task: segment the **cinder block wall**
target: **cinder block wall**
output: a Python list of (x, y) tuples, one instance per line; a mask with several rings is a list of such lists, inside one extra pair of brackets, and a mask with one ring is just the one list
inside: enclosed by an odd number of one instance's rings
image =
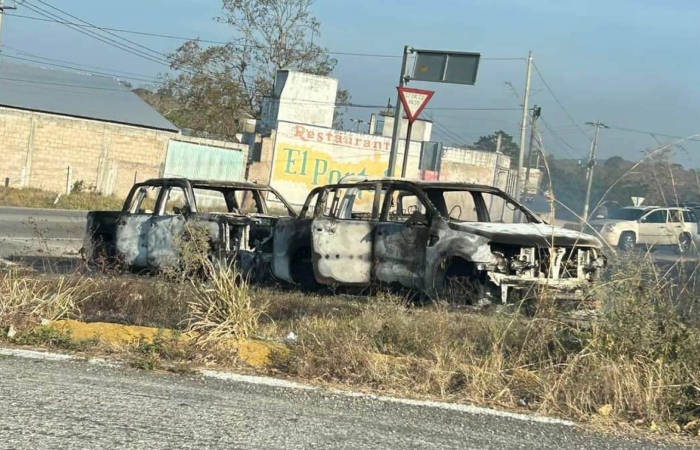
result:
[(82, 181), (87, 185), (95, 185), (101, 192), (125, 196), (135, 180), (139, 181), (159, 176), (170, 138), (175, 137), (177, 133), (145, 129), (136, 127), (4, 108), (0, 108), (0, 174), (3, 182), (8, 177), (13, 187), (31, 187), (63, 193), (66, 186), (68, 167), (72, 167), (72, 182)]

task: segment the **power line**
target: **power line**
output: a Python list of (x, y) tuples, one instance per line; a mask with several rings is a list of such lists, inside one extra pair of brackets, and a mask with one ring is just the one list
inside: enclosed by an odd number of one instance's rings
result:
[(539, 77), (543, 83), (558, 105), (571, 121), (577, 128), (587, 139), (591, 138), (589, 136), (563, 105), (547, 82), (543, 76), (537, 65), (533, 61), (533, 66)]
[[(172, 35), (118, 28), (104, 27), (93, 25), (79, 25), (85, 28), (95, 28), (106, 31), (169, 39), (187, 41), (198, 41), (204, 43), (222, 45), (230, 44), (230, 42)], [(402, 55), (349, 52), (324, 51), (323, 53), (331, 55), (357, 57), (380, 58), (401, 59)], [(49, 19), (18, 14), (6, 14), (10, 16), (23, 19), (56, 23), (66, 25), (78, 25), (73, 22), (61, 20)], [(525, 58), (519, 57), (497, 57), (489, 58), (481, 58), (482, 61), (514, 61), (525, 60)], [(233, 44), (240, 48), (253, 47), (267, 49), (272, 47), (260, 46), (247, 44)]]
[(619, 131), (634, 133), (640, 134), (651, 135), (652, 137), (657, 136), (674, 139), (685, 139), (689, 141), (700, 142), (700, 139), (696, 138), (689, 138), (681, 136), (678, 136), (660, 133), (649, 131), (639, 130), (621, 127), (612, 126), (608, 126), (609, 129)]
[(89, 90), (112, 91), (127, 92), (131, 92), (126, 88), (111, 88), (105, 87), (89, 86), (70, 84), (40, 81), (20, 79), (5, 77), (0, 77), (0, 80), (18, 82), (32, 84), (48, 85), (52, 86), (76, 88)]
[(124, 77), (124, 75), (132, 75), (141, 78), (150, 78), (157, 80), (154, 76), (125, 71), (89, 65), (82, 64), (74, 62), (56, 59), (25, 52), (16, 48), (5, 45), (0, 45), (0, 49), (4, 48), (11, 50), (17, 54), (26, 57), (33, 58), (37, 60), (44, 61), (53, 62), (61, 64), (67, 64), (81, 68), (85, 68), (117, 74), (125, 74), (116, 76), (117, 77)]
[(149, 79), (132, 76), (121, 76), (116, 74), (83, 69), (79, 67), (62, 64), (45, 62), (44, 61), (28, 58), (3, 54), (0, 58), (7, 58), (29, 62), (43, 65), (69, 69), (88, 74), (113, 78), (121, 78), (146, 82), (157, 82), (158, 80), (154, 78)]
[(584, 152), (584, 150), (575, 148), (559, 135), (549, 124), (544, 117), (541, 117), (542, 122), (551, 134), (559, 143), (563, 145), (562, 149), (570, 156), (574, 159), (578, 159), (569, 149), (573, 150), (577, 152)]
[[(141, 51), (132, 48), (113, 39), (106, 37), (94, 32), (85, 30), (78, 24), (73, 25), (73, 24), (64, 23), (65, 26), (87, 36), (132, 54), (164, 66), (171, 66), (165, 59), (157, 59)], [(53, 20), (57, 21), (58, 16), (40, 7), (27, 4), (25, 0), (20, 4), (38, 14)]]
[(134, 41), (130, 40), (103, 28), (97, 26), (80, 18), (65, 11), (57, 7), (50, 4), (43, 0), (31, 0), (36, 1), (52, 9), (57, 11), (62, 14), (71, 18), (77, 20), (83, 24), (88, 26), (92, 28), (96, 28), (105, 33), (123, 41), (133, 45), (146, 51), (154, 54), (158, 58), (164, 55), (159, 52), (142, 45)]

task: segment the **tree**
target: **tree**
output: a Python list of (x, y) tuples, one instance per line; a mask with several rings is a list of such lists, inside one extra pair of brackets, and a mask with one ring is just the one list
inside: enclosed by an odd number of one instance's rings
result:
[[(220, 130), (226, 137), (236, 133), (238, 120), (247, 117), (260, 118), (264, 98), (272, 95), (277, 70), (288, 69), (325, 76), (330, 75), (338, 62), (330, 57), (325, 49), (314, 42), (314, 37), (320, 36), (320, 23), (310, 10), (315, 0), (222, 0), (222, 15), (215, 20), (231, 26), (233, 36), (229, 42), (223, 45), (204, 47), (196, 40), (186, 42), (168, 58), (175, 75), (167, 77), (164, 88), (188, 113), (188, 117), (202, 117), (201, 126)], [(339, 91), (339, 101), (349, 102), (349, 94), (345, 91)], [(338, 112), (337, 119), (342, 121), (342, 113)]]
[(519, 155), (519, 147), (513, 140), (512, 136), (500, 130), (495, 133), (487, 136), (481, 136), (478, 141), (473, 144), (474, 148), (484, 151), (495, 152), (497, 148), (497, 144), (498, 134), (500, 133), (502, 137), (501, 148), (501, 152), (506, 155), (511, 157), (511, 164), (515, 163), (516, 165)]

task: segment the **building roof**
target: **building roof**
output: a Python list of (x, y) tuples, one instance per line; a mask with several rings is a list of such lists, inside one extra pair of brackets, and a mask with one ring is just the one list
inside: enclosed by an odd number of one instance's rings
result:
[(38, 66), (10, 63), (0, 57), (0, 106), (17, 109), (55, 114), (147, 128), (177, 132), (178, 128), (162, 116), (136, 94), (120, 83), (117, 79), (63, 70), (43, 68)]

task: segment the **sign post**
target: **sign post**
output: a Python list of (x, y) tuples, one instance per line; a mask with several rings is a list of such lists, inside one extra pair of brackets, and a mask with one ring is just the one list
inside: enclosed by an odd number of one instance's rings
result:
[[(413, 124), (420, 115), (434, 94), (434, 91), (421, 90), (403, 87), (397, 87), (399, 97), (404, 108), (408, 119), (408, 124), (405, 143), (401, 176), (402, 178), (406, 176), (412, 129)], [(399, 121), (399, 118), (394, 119)]]
[[(411, 80), (419, 81), (471, 85), (475, 84), (481, 54), (476, 53), (441, 51), (415, 49), (406, 45), (404, 49), (399, 84), (399, 92)], [(390, 177), (394, 176), (395, 165), (398, 152), (398, 146), (402, 108), (404, 100), (400, 93), (394, 116), (394, 123), (388, 169), (386, 173)], [(412, 74), (407, 73), (409, 55), (415, 55)], [(412, 122), (409, 118), (406, 140), (406, 149), (408, 149)], [(404, 154), (403, 174), (405, 177), (408, 150)]]

